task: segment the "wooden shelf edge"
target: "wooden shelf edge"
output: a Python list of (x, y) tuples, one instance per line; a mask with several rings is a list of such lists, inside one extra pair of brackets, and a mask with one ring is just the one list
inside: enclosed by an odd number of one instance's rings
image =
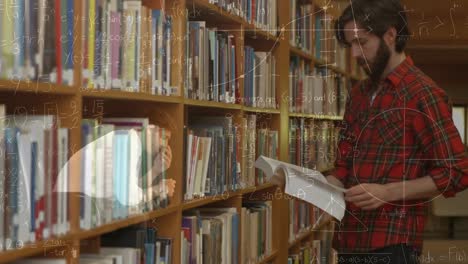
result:
[(290, 51), (293, 55), (298, 56), (302, 58), (310, 61), (314, 61), (315, 60), (313, 55), (302, 50), (297, 47), (293, 46), (290, 43)]
[[(246, 21), (243, 21), (245, 36), (245, 37), (253, 39), (260, 39), (277, 43), (279, 43), (279, 37), (261, 28), (259, 28), (252, 24)], [(277, 32), (279, 32), (279, 28), (278, 27)], [(275, 47), (277, 46), (276, 44)]]
[(279, 109), (263, 108), (250, 107), (246, 106), (242, 106), (242, 110), (246, 112), (262, 113), (279, 114), (281, 113)]
[(22, 248), (18, 249), (9, 250), (0, 252), (0, 263), (8, 263), (15, 260), (32, 256), (37, 255), (47, 250), (52, 250), (69, 245), (66, 243), (62, 243), (62, 241), (68, 241), (73, 240), (74, 236), (72, 234), (68, 234), (63, 236), (55, 237), (33, 243), (26, 243)]
[(317, 225), (310, 227), (305, 231), (304, 231), (300, 234), (291, 242), (289, 242), (289, 244), (288, 248), (290, 249), (295, 246), (303, 240), (307, 238), (316, 232), (321, 230), (324, 227), (332, 222), (332, 221), (333, 220), (329, 219), (325, 221), (323, 221)]
[(224, 193), (212, 196), (207, 196), (190, 200), (183, 201), (182, 206), (182, 210), (184, 211), (203, 206), (229, 199), (242, 194), (242, 190), (235, 190), (237, 191), (224, 192)]
[(271, 188), (276, 186), (276, 185), (271, 183), (267, 183), (262, 185), (257, 186), (249, 187), (242, 190), (242, 193), (243, 195), (253, 193), (253, 192), (260, 191)]
[(321, 120), (343, 120), (343, 117), (339, 116), (325, 115), (307, 114), (301, 113), (291, 113), (290, 111), (289, 116), (292, 117), (296, 117), (309, 118)]
[(296, 237), (293, 241), (289, 242), (288, 249), (290, 249), (297, 245), (299, 243), (303, 240), (305, 239), (314, 233), (314, 231), (313, 229), (309, 227), (309, 229), (305, 231), (304, 231), (297, 236)]
[(244, 20), (240, 17), (227, 11), (222, 8), (217, 6), (214, 4), (212, 4), (205, 0), (188, 0), (186, 1), (186, 5), (189, 9), (189, 13), (191, 8), (193, 7), (198, 8), (196, 7), (209, 11), (210, 16), (211, 15), (215, 15), (221, 17), (231, 23), (239, 24), (240, 25), (244, 23)]
[(126, 219), (121, 220), (117, 220), (89, 230), (80, 230), (75, 236), (76, 238), (81, 240), (98, 236), (107, 233), (136, 224), (142, 223), (149, 220), (167, 215), (176, 212), (179, 206), (175, 205), (172, 205), (165, 208), (142, 214), (130, 216)]
[(59, 85), (51, 83), (47, 83), (31, 81), (23, 80), (10, 80), (0, 79), (0, 92), (21, 92), (42, 94), (59, 95), (73, 95), (78, 93), (77, 87), (73, 86)]
[(235, 190), (236, 191), (225, 192), (221, 194), (191, 199), (193, 200), (184, 201), (182, 205), (182, 210), (189, 210), (198, 207), (207, 205), (232, 198), (236, 196), (243, 195), (255, 192), (255, 191), (259, 191), (274, 187), (276, 185), (269, 183), (267, 183), (262, 185)]
[(311, 231), (314, 232), (320, 231), (323, 228), (332, 222), (332, 218), (330, 218), (324, 221), (321, 221), (321, 222), (313, 226)]
[(98, 98), (107, 99), (126, 100), (147, 101), (151, 102), (172, 103), (181, 103), (183, 99), (179, 96), (171, 96), (155, 95), (147, 93), (137, 92), (133, 92), (113, 90), (85, 89), (81, 89), (81, 95), (86, 98)]
[(188, 99), (184, 99), (183, 101), (186, 106), (205, 107), (213, 108), (226, 109), (241, 110), (242, 106), (238, 104), (234, 104), (218, 102), (202, 100)]
[(258, 264), (265, 264), (273, 260), (277, 257), (278, 253), (278, 250), (274, 250), (271, 254), (263, 258), (263, 259), (258, 262)]

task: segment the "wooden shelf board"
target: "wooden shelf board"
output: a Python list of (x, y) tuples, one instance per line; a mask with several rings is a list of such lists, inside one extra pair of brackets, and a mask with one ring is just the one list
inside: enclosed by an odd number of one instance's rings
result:
[(186, 99), (184, 99), (184, 104), (188, 106), (202, 107), (206, 107), (224, 109), (230, 109), (239, 110), (243, 107), (242, 106), (238, 104), (234, 104), (218, 102), (202, 100)]
[(312, 228), (312, 230), (313, 232), (318, 231), (319, 231), (326, 226), (331, 223), (331, 219), (327, 219), (326, 221), (322, 221), (318, 224)]
[(189, 14), (189, 20), (193, 18), (194, 19), (198, 19), (198, 11), (203, 16), (204, 20), (216, 20), (212, 22), (224, 22), (224, 24), (232, 24), (239, 25), (244, 24), (244, 20), (242, 18), (223, 9), (222, 8), (210, 3), (206, 0), (186, 0), (186, 6), (188, 10)]
[(262, 113), (279, 114), (280, 114), (280, 110), (278, 109), (263, 108), (259, 108), (253, 107), (244, 106), (243, 105), (242, 110), (246, 112)]
[(6, 91), (11, 92), (23, 92), (32, 93), (47, 94), (70, 95), (76, 94), (78, 90), (75, 86), (58, 85), (50, 83), (45, 83), (29, 81), (21, 80), (8, 80), (2, 79), (0, 82), (0, 92)]
[(346, 77), (349, 76), (349, 73), (342, 69), (336, 66), (329, 66), (330, 69), (336, 73), (338, 73)]
[(290, 51), (292, 55), (298, 56), (302, 58), (310, 61), (314, 61), (314, 56), (311, 54), (296, 47), (292, 46), (290, 46)]
[(82, 96), (86, 98), (94, 98), (111, 99), (120, 100), (143, 101), (156, 102), (169, 103), (181, 103), (183, 98), (176, 96), (169, 96), (155, 95), (144, 93), (123, 91), (113, 90), (100, 90), (96, 89), (94, 90), (81, 90)]
[[(212, 196), (207, 196), (200, 198), (195, 198), (191, 200), (185, 201), (183, 202), (182, 206), (182, 210), (187, 210), (198, 207), (207, 205), (225, 200), (232, 198), (236, 196), (242, 195), (246, 193), (252, 192), (260, 189), (254, 189), (254, 187), (249, 187), (251, 188), (241, 189), (233, 191), (224, 192), (224, 193)], [(266, 184), (261, 186), (262, 190), (270, 187), (274, 185), (271, 184)]]
[(18, 259), (37, 255), (44, 252), (46, 250), (51, 250), (70, 245), (67, 243), (62, 242), (64, 241), (68, 242), (73, 240), (73, 236), (70, 234), (58, 237), (51, 238), (33, 243), (28, 243), (24, 244), (22, 248), (18, 249), (9, 250), (0, 252), (0, 263), (8, 263)]
[(245, 36), (246, 38), (257, 39), (267, 40), (273, 42), (279, 43), (279, 37), (278, 37), (270, 32), (263, 29), (258, 28), (254, 25), (245, 21), (243, 22), (244, 26), (244, 30)]
[(318, 59), (320, 58), (313, 57), (313, 59), (312, 60), (316, 67), (320, 67), (328, 65), (323, 59)]
[(290, 249), (294, 247), (300, 243), (303, 240), (307, 238), (311, 235), (313, 234), (314, 230), (310, 228), (307, 230), (302, 232), (297, 236), (296, 237), (293, 241), (289, 242), (289, 244), (288, 248)]
[(260, 191), (271, 188), (276, 186), (276, 185), (271, 183), (267, 183), (262, 185), (257, 186), (249, 187), (242, 190), (242, 194), (249, 194), (258, 191)]
[(232, 198), (233, 197), (240, 195), (248, 194), (253, 192), (267, 189), (275, 186), (276, 185), (270, 183), (266, 183), (266, 184), (258, 186), (245, 188), (246, 189), (240, 189), (235, 191), (227, 192), (213, 196), (208, 196), (199, 198), (195, 198), (191, 200), (185, 201), (184, 201), (182, 206), (182, 210), (187, 210), (198, 207), (207, 205)]
[(79, 240), (95, 237), (107, 233), (126, 227), (137, 224), (142, 223), (149, 220), (167, 215), (176, 212), (179, 207), (176, 205), (172, 205), (165, 208), (160, 209), (150, 212), (142, 214), (130, 216), (126, 219), (121, 220), (117, 220), (89, 230), (81, 230), (76, 236)]
[(307, 238), (316, 232), (320, 230), (331, 222), (331, 220), (326, 220), (328, 221), (323, 221), (314, 227), (309, 227), (309, 229), (299, 234), (293, 241), (289, 243), (289, 249), (296, 246), (297, 245), (303, 240)]
[(191, 200), (184, 201), (182, 206), (182, 210), (187, 210), (198, 207), (203, 206), (221, 201), (229, 199), (236, 195), (233, 194), (235, 193), (229, 192), (225, 192), (225, 193), (217, 195), (211, 196), (207, 196), (200, 198), (195, 198)]
[(323, 115), (310, 114), (298, 113), (289, 113), (289, 117), (296, 117), (309, 118), (321, 120), (343, 120), (343, 117), (339, 116)]
[(257, 263), (260, 264), (265, 264), (275, 259), (278, 254), (278, 252), (279, 251), (275, 250), (272, 252), (273, 253), (269, 255), (264, 258), (259, 262)]

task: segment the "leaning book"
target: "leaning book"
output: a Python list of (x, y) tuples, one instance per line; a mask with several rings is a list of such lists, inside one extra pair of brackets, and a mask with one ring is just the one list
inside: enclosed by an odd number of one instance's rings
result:
[(263, 171), (267, 176), (269, 181), (275, 172), (281, 169), (284, 171), (285, 177), (285, 193), (311, 203), (337, 219), (341, 221), (344, 215), (345, 209), (346, 207), (343, 193), (347, 190), (329, 183), (326, 179), (319, 171), (298, 166), (273, 159), (261, 155), (255, 162), (255, 167)]

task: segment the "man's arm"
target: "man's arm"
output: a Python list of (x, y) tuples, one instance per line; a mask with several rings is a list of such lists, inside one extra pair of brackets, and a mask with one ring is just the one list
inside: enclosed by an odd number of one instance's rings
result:
[(371, 210), (377, 208), (386, 203), (397, 201), (431, 198), (441, 194), (431, 176), (426, 176), (424, 177), (407, 181), (397, 182), (385, 184), (361, 184), (351, 187), (345, 194), (345, 200), (353, 203), (364, 210)]
[(432, 198), (436, 196), (441, 194), (432, 178), (428, 176), (412, 180), (392, 183), (385, 184), (388, 192), (388, 201), (409, 200), (417, 199)]

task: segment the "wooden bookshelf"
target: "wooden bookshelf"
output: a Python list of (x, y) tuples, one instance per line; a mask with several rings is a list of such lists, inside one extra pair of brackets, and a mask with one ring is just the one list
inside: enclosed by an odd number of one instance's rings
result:
[[(28, 109), (39, 109), (37, 114), (47, 114), (46, 103), (56, 103), (61, 120), (61, 125), (70, 129), (70, 146), (80, 146), (82, 135), (80, 128), (81, 120), (93, 116), (82, 109), (99, 100), (104, 102), (104, 111), (100, 114), (107, 116), (148, 117), (162, 126), (166, 126), (172, 131), (171, 144), (173, 155), (173, 164), (167, 174), (177, 182), (175, 193), (168, 207), (118, 220), (89, 230), (80, 230), (80, 201), (78, 196), (69, 194), (69, 202), (71, 231), (68, 235), (28, 244), (16, 249), (0, 252), (0, 264), (31, 256), (44, 256), (44, 252), (62, 249), (66, 251), (63, 256), (58, 252), (55, 257), (67, 259), (67, 263), (78, 263), (80, 252), (80, 244), (83, 240), (94, 239), (102, 235), (128, 226), (146, 223), (157, 226), (163, 235), (173, 238), (172, 258), (174, 263), (180, 263), (181, 240), (180, 235), (182, 218), (185, 211), (214, 204), (240, 208), (243, 200), (247, 201), (257, 193), (276, 192), (276, 186), (268, 183), (263, 185), (242, 189), (213, 196), (184, 201), (183, 190), (185, 179), (183, 165), (186, 156), (183, 144), (184, 140), (184, 129), (189, 118), (200, 109), (215, 114), (233, 114), (235, 118), (249, 114), (267, 115), (272, 128), (279, 131), (279, 159), (288, 162), (288, 122), (290, 117), (299, 117), (326, 120), (343, 120), (338, 116), (322, 116), (310, 114), (289, 113), (287, 101), (280, 98), (289, 94), (289, 61), (291, 56), (298, 56), (314, 65), (325, 65), (324, 61), (315, 59), (313, 55), (292, 46), (289, 42), (289, 34), (287, 29), (280, 33), (281, 26), (289, 24), (289, 1), (278, 0), (278, 33), (272, 33), (256, 27), (240, 17), (230, 13), (205, 0), (165, 0), (168, 13), (174, 15), (174, 35), (182, 39), (186, 34), (186, 15), (179, 15), (187, 8), (189, 15), (192, 11), (196, 19), (204, 20), (213, 25), (220, 25), (231, 30), (238, 37), (244, 41), (238, 48), (238, 64), (243, 64), (241, 51), (245, 43), (261, 50), (272, 51), (277, 63), (277, 75), (276, 90), (278, 109), (248, 107), (243, 105), (209, 101), (203, 101), (183, 98), (185, 69), (184, 62), (179, 60), (174, 66), (171, 76), (173, 84), (177, 85), (179, 94), (175, 96), (154, 95), (147, 92), (129, 92), (106, 89), (82, 89), (82, 61), (78, 60), (74, 65), (74, 75), (75, 85), (67, 86), (48, 83), (8, 80), (0, 80), (0, 103), (7, 105), (7, 114), (13, 114), (16, 107), (24, 107)], [(303, 234), (292, 243), (288, 243), (289, 227), (289, 207), (287, 199), (273, 199), (273, 252), (258, 263), (287, 263), (288, 249), (299, 244), (318, 230), (323, 229), (329, 222), (322, 223)], [(83, 33), (82, 22), (78, 19), (82, 16), (81, 1), (75, 1), (76, 26), (74, 33), (79, 40)], [(81, 172), (79, 163), (72, 163), (70, 169), (70, 185), (80, 186)], [(173, 60), (185, 52), (185, 41), (174, 40)], [(362, 79), (336, 67), (329, 67), (335, 72), (356, 80)], [(82, 41), (77, 41), (73, 48), (74, 54), (83, 54)], [(142, 3), (149, 8), (158, 8), (158, 1), (147, 1)], [(241, 79), (239, 87), (243, 98), (243, 84)]]
[(307, 114), (299, 113), (289, 113), (289, 116), (292, 117), (308, 118), (320, 120), (343, 120), (343, 117), (339, 116), (325, 115)]
[(113, 90), (85, 89), (81, 90), (81, 95), (85, 98), (105, 99), (112, 100), (116, 100), (139, 101), (153, 102), (166, 103), (170, 103), (179, 104), (183, 102), (182, 97), (171, 96), (153, 95), (153, 94), (138, 92), (129, 92)]
[(173, 205), (165, 208), (142, 214), (129, 216), (127, 219), (113, 221), (113, 222), (88, 230), (83, 230), (73, 236), (81, 240), (96, 237), (101, 235), (107, 233), (123, 228), (133, 225), (140, 224), (145, 222), (172, 214), (177, 213), (179, 206)]
[(49, 83), (36, 82), (32, 81), (16, 80), (0, 80), (0, 91), (4, 92), (23, 93), (49, 94), (60, 95), (72, 95), (77, 93), (76, 87), (72, 87), (63, 85), (57, 85)]
[(278, 253), (278, 251), (274, 251), (273, 253), (263, 258), (263, 260), (262, 260), (257, 264), (264, 264), (269, 263), (269, 262), (274, 260), (276, 257)]
[(244, 112), (257, 113), (262, 113), (275, 114), (279, 114), (281, 113), (280, 110), (276, 109), (262, 108), (257, 108), (253, 107), (243, 106), (242, 109)]
[(314, 61), (316, 60), (314, 56), (311, 54), (303, 50), (293, 46), (290, 46), (290, 49), (291, 55), (298, 56), (303, 59), (306, 60), (310, 61)]
[(75, 239), (72, 235), (67, 235), (59, 237), (47, 239), (42, 241), (40, 241), (33, 243), (27, 243), (18, 247), (16, 247), (17, 249), (8, 250), (0, 253), (0, 263), (6, 263), (25, 257), (32, 256), (40, 254), (42, 255), (48, 252), (59, 249), (62, 250), (68, 250), (69, 243)]

